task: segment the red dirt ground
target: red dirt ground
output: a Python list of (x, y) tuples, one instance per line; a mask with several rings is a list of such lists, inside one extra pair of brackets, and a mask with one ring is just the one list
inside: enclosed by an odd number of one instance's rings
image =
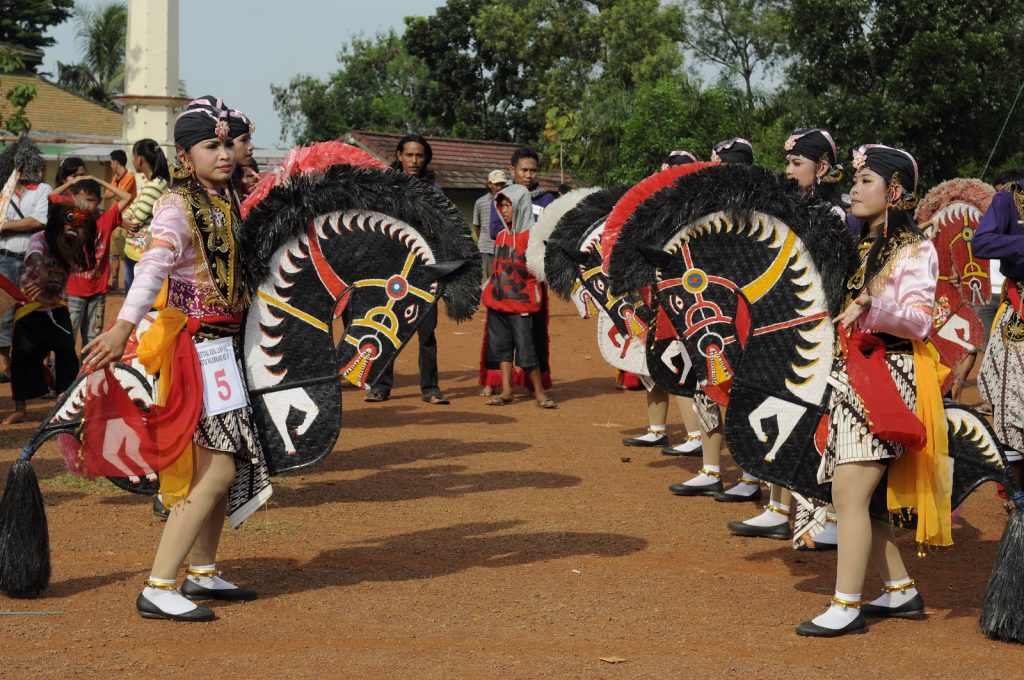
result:
[[(822, 611), (833, 587), (835, 553), (796, 554), (787, 542), (731, 537), (724, 524), (753, 514), (755, 507), (673, 497), (665, 488), (699, 468), (699, 459), (670, 460), (655, 450), (622, 448), (620, 438), (644, 431), (644, 396), (614, 390), (613, 372), (598, 355), (593, 322), (580, 320), (569, 306), (557, 303), (551, 320), (557, 411), (541, 411), (526, 397), (507, 407), (486, 407), (475, 383), (483, 318), (459, 326), (445, 319), (438, 328), (443, 389), (454, 399), (450, 407), (422, 404), (415, 381), (415, 347), (401, 355), (392, 401), (366, 405), (357, 390), (344, 391), (344, 426), (335, 454), (310, 471), (278, 480), (271, 506), (222, 542), (220, 565), (229, 579), (257, 588), (262, 598), (252, 603), (215, 605), (220, 620), (209, 624), (178, 624), (140, 619), (132, 606), (146, 576), (163, 525), (150, 514), (149, 500), (122, 492), (105, 482), (83, 484), (63, 473), (55, 445), (49, 444), (34, 458), (48, 504), (54, 577), (45, 598), (1, 601), (0, 634), (0, 677), (56, 677), (136, 674), (197, 677), (658, 678), (709, 677), (1007, 677), (1020, 671), (1024, 649), (986, 639), (977, 630), (978, 611), (1006, 516), (990, 484), (972, 496), (954, 527), (955, 546), (919, 560), (908, 533), (900, 536), (904, 555), (928, 603), (929, 620), (875, 622), (868, 634), (829, 641), (796, 637), (794, 625)], [(0, 432), (1, 459), (12, 462), (34, 427), (21, 424)], [(9, 386), (0, 387), (0, 413), (10, 411)], [(41, 419), (52, 402), (32, 403), (31, 417)], [(882, 585), (872, 572), (864, 591), (871, 595)], [(726, 460), (725, 479), (735, 479), (736, 469)], [(671, 432), (682, 431), (674, 413)]]

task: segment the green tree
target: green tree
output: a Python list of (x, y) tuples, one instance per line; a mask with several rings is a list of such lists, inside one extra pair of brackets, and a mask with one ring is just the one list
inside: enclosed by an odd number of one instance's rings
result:
[(409, 54), (421, 60), (427, 68), (429, 73), (423, 96), (416, 104), (421, 117), (433, 122), (434, 132), (462, 137), (502, 140), (510, 138), (517, 112), (511, 109), (506, 83), (509, 74), (514, 71), (512, 65), (500, 59), (496, 53), (480, 40), (473, 22), (474, 17), (487, 4), (486, 0), (450, 0), (429, 17), (407, 17), (403, 41)]
[(427, 126), (417, 113), (417, 103), (424, 94), (426, 68), (421, 61), (407, 53), (400, 37), (393, 30), (370, 38), (356, 37), (338, 54), (340, 68), (323, 81), (308, 75), (295, 76), (286, 86), (271, 86), (275, 106), (282, 119), (282, 140), (292, 135), (297, 143), (334, 139), (350, 129), (366, 129), (382, 131), (424, 130)]
[[(789, 0), (791, 63), (787, 70), (787, 97), (792, 104), (791, 120), (827, 126), (845, 141), (846, 152), (854, 144), (879, 142), (906, 148), (917, 157), (926, 186), (962, 173), (979, 172), (997, 136), (1019, 86), (1024, 64), (1020, 35), (1024, 34), (1024, 0), (980, 0), (968, 4), (933, 0)], [(993, 163), (998, 166), (1024, 143), (1024, 111), (1019, 111), (1010, 121)]]
[(82, 4), (75, 9), (76, 39), (82, 58), (77, 64), (65, 64), (58, 62), (58, 81), (62, 86), (105, 105), (116, 107), (115, 97), (124, 90), (124, 65), (127, 31), (127, 5), (122, 2), (113, 2), (90, 9)]
[(48, 29), (64, 22), (71, 16), (74, 0), (0, 0), (0, 42), (13, 46), (34, 50), (38, 50), (54, 44), (54, 39), (44, 35)]
[[(5, 93), (6, 98), (13, 108), (6, 120), (0, 118), (0, 129), (4, 129), (13, 134), (17, 135), (28, 132), (31, 127), (31, 123), (27, 116), (26, 110), (28, 105), (36, 96), (36, 86), (31, 84), (21, 84), (13, 87)], [(23, 70), (24, 65), (20, 57), (11, 48), (0, 48), (0, 73), (9, 73)]]
[(756, 92), (755, 81), (764, 76), (778, 63), (784, 32), (783, 9), (787, 3), (782, 0), (690, 0), (691, 9), (689, 16), (690, 34), (683, 40), (700, 60), (725, 69), (723, 76), (738, 76), (743, 84), (748, 109), (754, 110)]

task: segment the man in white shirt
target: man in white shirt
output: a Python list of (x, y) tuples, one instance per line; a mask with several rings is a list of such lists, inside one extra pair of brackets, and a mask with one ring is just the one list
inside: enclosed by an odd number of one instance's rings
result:
[[(51, 187), (42, 182), (43, 160), (36, 150), (34, 155), (22, 149), (22, 153), (15, 153), (14, 158), (20, 162), (20, 176), (6, 213), (0, 217), (0, 269), (0, 273), (19, 286), (25, 268), (24, 259), (31, 235), (44, 227), (47, 217)], [(0, 320), (0, 383), (9, 380), (9, 358), (12, 335), (14, 310), (10, 309)], [(34, 146), (31, 142), (19, 140), (16, 144), (24, 146), (25, 142)]]

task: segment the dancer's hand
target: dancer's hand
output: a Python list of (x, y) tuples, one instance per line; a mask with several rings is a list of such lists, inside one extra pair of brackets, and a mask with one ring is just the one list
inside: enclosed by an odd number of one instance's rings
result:
[(848, 334), (853, 330), (860, 316), (869, 310), (872, 303), (872, 297), (866, 293), (863, 293), (857, 298), (833, 320), (833, 324), (839, 324), (846, 329)]
[(134, 325), (124, 320), (118, 320), (112, 327), (97, 337), (83, 348), (84, 362), (84, 368), (90, 372), (104, 367), (119, 360), (122, 356), (128, 339), (134, 329)]

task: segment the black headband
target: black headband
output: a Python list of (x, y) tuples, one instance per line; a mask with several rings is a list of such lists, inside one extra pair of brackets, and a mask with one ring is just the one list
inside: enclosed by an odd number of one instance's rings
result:
[(187, 150), (197, 143), (208, 139), (217, 138), (226, 141), (229, 137), (229, 110), (221, 99), (209, 95), (193, 100), (177, 118), (174, 127), (174, 142)]
[(752, 165), (754, 161), (752, 145), (747, 140), (740, 138), (735, 138), (717, 143), (713, 149), (711, 160), (715, 162), (730, 163)]

